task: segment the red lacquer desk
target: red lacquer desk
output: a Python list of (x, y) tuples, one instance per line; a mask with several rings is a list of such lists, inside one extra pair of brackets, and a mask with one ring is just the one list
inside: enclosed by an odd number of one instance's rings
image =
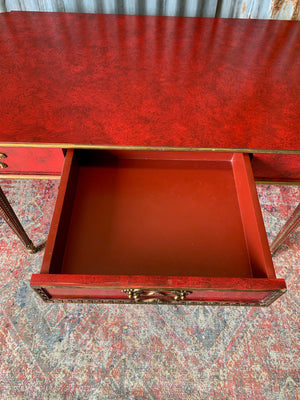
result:
[[(0, 47), (1, 149), (8, 147), (68, 149), (58, 200), (41, 273), (32, 277), (32, 285), (47, 301), (160, 302), (268, 304), (285, 289), (284, 281), (276, 279), (259, 210), (251, 167), (246, 153), (254, 154), (252, 165), (256, 179), (262, 180), (295, 182), (299, 180), (300, 148), (299, 123), (300, 101), (300, 23), (293, 21), (274, 21), (70, 14), (18, 12), (0, 15)], [(201, 181), (207, 193), (220, 193), (214, 209), (218, 210), (233, 197), (237, 203), (224, 208), (220, 215), (227, 215), (227, 223), (236, 217), (236, 230), (229, 228), (226, 234), (237, 240), (229, 252), (230, 242), (216, 235), (215, 253), (227, 253), (236, 258), (230, 268), (228, 260), (211, 266), (212, 242), (205, 251), (201, 231), (211, 231), (217, 220), (197, 208), (193, 189)], [(75, 234), (86, 220), (92, 220), (95, 215), (105, 228), (99, 232), (92, 224), (85, 226), (95, 249), (98, 240), (103, 243), (82, 269), (73, 260), (80, 236)], [(128, 240), (132, 230), (139, 231), (138, 219), (146, 227), (132, 241)], [(152, 196), (160, 205), (160, 214), (150, 207), (148, 200)], [(86, 203), (93, 216), (79, 214), (80, 204)], [(161, 231), (169, 232), (173, 238), (172, 244), (163, 236), (155, 237)], [(97, 214), (98, 206), (89, 202), (93, 196), (105, 211)], [(201, 208), (208, 209), (213, 197), (208, 196)], [(194, 214), (181, 212), (187, 202)], [(228, 184), (225, 189), (223, 182), (216, 183), (222, 174)], [(224, 190), (229, 190), (223, 203), (221, 199)], [(134, 198), (141, 199), (137, 206), (132, 206)], [(114, 234), (112, 242), (107, 241), (108, 234)], [(252, 215), (256, 222), (252, 223), (246, 215)], [(174, 197), (183, 199), (180, 207)], [(91, 194), (81, 199), (82, 191)], [(190, 233), (182, 235), (181, 227)], [(174, 222), (179, 212), (179, 225)], [(156, 214), (159, 228), (154, 226)], [(181, 258), (180, 248), (187, 256)], [(172, 257), (172, 246), (177, 249)], [(236, 207), (238, 216), (232, 214)], [(141, 217), (149, 212), (147, 219)]]

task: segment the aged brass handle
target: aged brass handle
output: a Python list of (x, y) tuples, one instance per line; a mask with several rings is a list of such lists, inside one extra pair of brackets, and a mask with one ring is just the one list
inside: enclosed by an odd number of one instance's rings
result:
[(2, 162), (0, 162), (0, 169), (3, 169), (8, 167), (8, 165), (6, 163)]
[(124, 289), (123, 292), (128, 295), (129, 299), (132, 299), (133, 301), (145, 303), (170, 303), (170, 304), (185, 300), (186, 296), (192, 293), (191, 291), (181, 290), (172, 290), (166, 291), (154, 290), (132, 289)]
[(7, 155), (5, 153), (1, 153), (0, 151), (0, 159), (7, 158)]

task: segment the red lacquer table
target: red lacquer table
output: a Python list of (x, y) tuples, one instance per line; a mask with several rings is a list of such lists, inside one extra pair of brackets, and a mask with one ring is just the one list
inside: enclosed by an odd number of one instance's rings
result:
[[(300, 105), (300, 23), (295, 21), (280, 21), (158, 17), (82, 14), (14, 12), (0, 15), (0, 52), (1, 150), (9, 147), (68, 150), (59, 198), (41, 273), (32, 277), (32, 285), (44, 299), (51, 301), (88, 301), (183, 302), (190, 297), (190, 303), (268, 304), (285, 289), (284, 281), (276, 279), (256, 197), (252, 172), (247, 156), (237, 153), (253, 153), (252, 166), (256, 180), (296, 182), (300, 180), (300, 142), (299, 127)], [(178, 271), (184, 269), (183, 261), (172, 264), (171, 247), (157, 245), (157, 253), (150, 255), (152, 269), (155, 257), (163, 259), (167, 265), (165, 274), (146, 272), (147, 265), (129, 275), (119, 268), (114, 277), (101, 273), (101, 267), (87, 268), (90, 272), (66, 267), (66, 258), (76, 247), (76, 239), (65, 244), (58, 227), (69, 237), (73, 226), (79, 228), (64, 209), (78, 206), (70, 200), (70, 193), (76, 193), (76, 185), (89, 181), (80, 179), (88, 168), (94, 168), (95, 184), (100, 180), (99, 171), (108, 179), (113, 168), (122, 184), (144, 180), (150, 185), (141, 193), (141, 210), (145, 210), (155, 179), (154, 171), (160, 171), (159, 187), (164, 188), (164, 178), (169, 188), (166, 198), (171, 204), (170, 191), (190, 202), (189, 192), (195, 183), (193, 173), (199, 181), (204, 169), (210, 176), (211, 170), (228, 171), (231, 167), (234, 180), (230, 181), (241, 208), (237, 207), (245, 231), (249, 233), (241, 250), (251, 261), (248, 267), (228, 269), (228, 275), (210, 271), (207, 266), (195, 277), (195, 265), (183, 278)], [(122, 207), (117, 209), (121, 216), (129, 196), (137, 195), (136, 188), (120, 190), (108, 185), (97, 196), (111, 198), (113, 202), (104, 203), (107, 212), (102, 219), (112, 212), (110, 204), (120, 203), (113, 195), (121, 194)], [(134, 246), (131, 251), (121, 253), (120, 241), (114, 236), (114, 250), (106, 268), (114, 268), (116, 264), (115, 253), (134, 260), (135, 251), (145, 260), (145, 254)], [(192, 266), (201, 254), (200, 242), (190, 245), (200, 232), (196, 230), (188, 245), (180, 239), (174, 245), (193, 255), (193, 245), (198, 249), (190, 260)], [(236, 165), (245, 170), (245, 186), (240, 187)], [(157, 231), (148, 217), (145, 230), (152, 238)], [(250, 209), (258, 224), (251, 228), (245, 216)], [(112, 224), (120, 232), (129, 232), (131, 222), (127, 221), (121, 226)], [(177, 193), (176, 176), (180, 177), (184, 191)], [(169, 211), (164, 198), (159, 198), (165, 216)], [(215, 154), (217, 159), (208, 160), (205, 155)], [(146, 172), (142, 179), (138, 173), (141, 167)], [(95, 162), (90, 167), (85, 160), (90, 158)], [(200, 221), (205, 213), (198, 213), (197, 217)], [(187, 176), (180, 176), (183, 167)], [(93, 189), (91, 184), (83, 190)], [(184, 228), (194, 228), (191, 223)], [(180, 224), (185, 220), (183, 212)], [(176, 277), (171, 273), (174, 266)]]

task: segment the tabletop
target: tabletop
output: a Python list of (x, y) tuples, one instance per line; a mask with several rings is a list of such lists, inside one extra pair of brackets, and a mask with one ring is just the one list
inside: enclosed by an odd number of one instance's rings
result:
[(31, 145), (70, 147), (82, 146), (107, 147), (120, 146), (222, 150), (235, 149), (240, 151), (300, 153), (299, 117), (300, 111), (300, 21), (290, 21), (225, 19), (61, 13), (13, 12), (0, 14), (0, 126), (0, 144)]

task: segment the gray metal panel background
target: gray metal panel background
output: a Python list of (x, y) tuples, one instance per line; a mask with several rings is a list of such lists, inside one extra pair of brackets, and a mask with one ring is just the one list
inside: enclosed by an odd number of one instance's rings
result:
[(0, 12), (6, 12), (15, 10), (28, 11), (37, 11), (99, 13), (126, 14), (158, 15), (169, 16), (190, 16), (236, 18), (300, 20), (300, 0), (140, 0), (34, 0), (0, 0)]

